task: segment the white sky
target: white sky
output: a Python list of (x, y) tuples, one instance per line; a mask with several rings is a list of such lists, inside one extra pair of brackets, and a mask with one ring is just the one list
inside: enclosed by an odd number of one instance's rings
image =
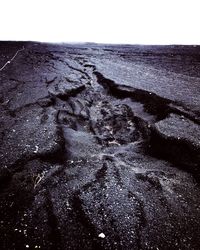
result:
[(200, 0), (101, 0), (17, 0), (0, 0), (0, 40), (27, 40), (57, 42), (89, 42), (112, 43), (149, 44), (200, 44)]

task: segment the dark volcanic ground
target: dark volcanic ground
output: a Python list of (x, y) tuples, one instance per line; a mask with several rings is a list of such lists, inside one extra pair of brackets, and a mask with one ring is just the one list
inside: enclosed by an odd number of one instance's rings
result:
[(156, 249), (200, 249), (200, 103), (200, 46), (118, 46), (85, 44), (87, 45), (57, 45), (49, 44), (0, 42), (0, 140), (0, 250), (45, 249), (49, 250), (70, 249)]

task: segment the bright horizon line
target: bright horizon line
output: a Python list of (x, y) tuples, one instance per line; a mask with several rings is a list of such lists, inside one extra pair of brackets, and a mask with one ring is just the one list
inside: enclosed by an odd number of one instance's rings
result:
[(119, 45), (136, 46), (191, 46), (195, 47), (200, 46), (200, 44), (188, 43), (182, 44), (184, 43), (161, 43), (163, 44), (155, 43), (126, 43), (108, 42), (99, 42), (77, 41), (51, 41), (47, 40), (43, 41), (37, 40), (17, 40), (11, 39), (13, 40), (2, 39), (0, 42), (19, 42), (29, 43), (27, 42), (34, 43), (41, 43), (46, 44), (44, 43), (51, 44), (56, 44), (60, 45), (64, 44), (75, 45), (83, 44), (105, 45)]

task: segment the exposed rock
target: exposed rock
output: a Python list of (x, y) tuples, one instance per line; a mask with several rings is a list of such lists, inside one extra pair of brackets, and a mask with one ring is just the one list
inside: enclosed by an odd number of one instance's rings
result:
[[(151, 144), (156, 154), (160, 154), (169, 160), (170, 160), (179, 164), (188, 165), (190, 166), (189, 171), (196, 171), (196, 167), (198, 167), (200, 162), (200, 134), (199, 125), (188, 119), (183, 116), (181, 116), (174, 114), (170, 114), (170, 116), (165, 119), (158, 122), (152, 127)], [(199, 175), (197, 170), (196, 174)]]
[(159, 133), (163, 135), (163, 137), (178, 140), (184, 141), (189, 144), (191, 144), (191, 147), (193, 147), (197, 149), (200, 149), (200, 134), (199, 125), (182, 116), (179, 116), (175, 114), (171, 114), (170, 116), (165, 119), (160, 121), (155, 124), (155, 127)]

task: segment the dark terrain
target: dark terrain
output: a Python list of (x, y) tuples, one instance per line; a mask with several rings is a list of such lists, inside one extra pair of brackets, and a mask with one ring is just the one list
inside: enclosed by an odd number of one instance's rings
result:
[(30, 43), (0, 42), (0, 141), (0, 250), (44, 249), (48, 250), (83, 249), (120, 249), (124, 250), (151, 249), (159, 250), (164, 249), (200, 249), (200, 46), (122, 46), (87, 44), (73, 45), (65, 45)]

